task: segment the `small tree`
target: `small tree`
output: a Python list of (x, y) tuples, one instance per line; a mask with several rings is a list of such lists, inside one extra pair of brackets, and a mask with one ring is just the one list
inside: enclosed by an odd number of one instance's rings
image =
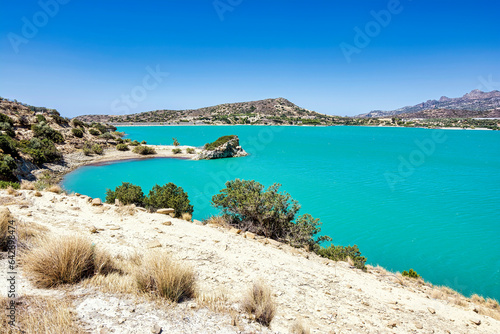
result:
[(189, 200), (188, 195), (182, 188), (177, 186), (173, 183), (168, 183), (163, 186), (155, 185), (150, 191), (148, 196), (145, 201), (146, 206), (154, 210), (162, 208), (173, 208), (175, 211), (175, 217), (180, 218), (182, 215), (182, 213), (187, 213), (192, 214), (193, 210), (193, 206), (191, 205)]
[(175, 146), (179, 146), (180, 144), (177, 139), (178, 138), (172, 138), (173, 140), (173, 145)]
[(212, 205), (222, 210), (223, 214), (227, 217), (231, 225), (277, 240), (287, 242), (297, 247), (306, 246), (313, 246), (330, 238), (327, 237), (313, 238), (320, 230), (321, 223), (310, 215), (303, 215), (294, 223), (295, 217), (301, 206), (286, 192), (279, 193), (280, 184), (274, 184), (264, 191), (264, 186), (254, 180), (248, 181), (237, 179), (226, 183), (226, 188), (221, 190), (219, 194), (212, 197)]
[(131, 204), (142, 205), (144, 201), (144, 195), (141, 187), (127, 182), (122, 182), (121, 185), (115, 188), (115, 192), (109, 189), (106, 190), (106, 200), (105, 198), (106, 203), (114, 204), (116, 198), (122, 203), (126, 205)]

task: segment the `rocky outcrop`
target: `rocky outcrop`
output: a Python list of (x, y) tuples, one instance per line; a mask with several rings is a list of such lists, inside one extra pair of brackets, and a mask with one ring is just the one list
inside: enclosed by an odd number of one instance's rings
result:
[(215, 159), (226, 158), (247, 156), (248, 154), (239, 144), (239, 140), (238, 136), (234, 136), (233, 138), (226, 142), (220, 145), (214, 149), (205, 149), (197, 155), (196, 160), (209, 159)]

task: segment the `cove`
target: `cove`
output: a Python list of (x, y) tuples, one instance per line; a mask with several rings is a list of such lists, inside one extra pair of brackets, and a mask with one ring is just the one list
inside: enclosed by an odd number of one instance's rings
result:
[(172, 159), (155, 159), (120, 162), (98, 166), (84, 166), (67, 175), (63, 181), (63, 187), (68, 190), (104, 199), (106, 188), (114, 188), (123, 182), (131, 182), (141, 186), (145, 193), (155, 184), (174, 183), (187, 191), (194, 208), (194, 218), (201, 220), (218, 212), (210, 206), (210, 198), (224, 187), (225, 181), (237, 178), (254, 179), (267, 187), (276, 182), (303, 206), (299, 214), (309, 213), (323, 222), (323, 233), (332, 236), (334, 244), (350, 245), (357, 244), (372, 266), (378, 264), (392, 271), (402, 271), (412, 268), (433, 284), (449, 286), (466, 295), (475, 293), (500, 300), (500, 157), (500, 131), (439, 130), (404, 128), (354, 127), (187, 126), (153, 127), (119, 127), (130, 139), (145, 140), (150, 144), (171, 144), (174, 136), (181, 144), (199, 146), (225, 135), (234, 134), (240, 136), (240, 143), (251, 156), (239, 158), (204, 161)]

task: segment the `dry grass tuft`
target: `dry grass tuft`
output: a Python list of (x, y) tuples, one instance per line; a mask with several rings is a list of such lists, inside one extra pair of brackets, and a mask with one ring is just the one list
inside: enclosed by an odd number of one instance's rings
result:
[(457, 295), (453, 301), (454, 304), (460, 306), (464, 307), (468, 305), (467, 299), (464, 297), (460, 295)]
[(51, 192), (58, 194), (62, 193), (62, 188), (58, 185), (53, 185), (45, 189), (48, 191)]
[(10, 223), (11, 222), (13, 218), (11, 214), (9, 209), (5, 207), (0, 207), (0, 251), (7, 251), (11, 234), (12, 228), (9, 229), (10, 226), (15, 226)]
[(42, 197), (42, 194), (38, 191), (37, 190), (34, 194), (35, 197)]
[(500, 312), (500, 307), (499, 302), (493, 299), (489, 298), (486, 301), (486, 306), (490, 308), (495, 310), (499, 310)]
[(230, 309), (228, 305), (229, 301), (226, 293), (222, 291), (216, 292), (218, 291), (213, 291), (209, 292), (199, 292), (196, 299), (198, 304), (208, 308), (214, 312), (222, 313), (223, 312), (230, 312)]
[(21, 190), (35, 190), (35, 185), (33, 183), (26, 180), (22, 180), (20, 187)]
[(228, 227), (229, 225), (227, 221), (224, 217), (220, 216), (212, 216), (210, 217), (204, 221), (205, 224), (209, 224), (224, 227)]
[(6, 191), (8, 195), (14, 196), (17, 195), (17, 191), (11, 186), (7, 187)]
[(191, 222), (192, 219), (192, 215), (189, 213), (183, 213), (181, 217), (182, 219), (186, 221)]
[(303, 324), (303, 323), (299, 321), (295, 321), (290, 330), (290, 333), (293, 334), (310, 334), (310, 329)]
[(276, 313), (276, 307), (274, 302), (271, 296), (271, 292), (269, 287), (260, 282), (255, 282), (252, 287), (248, 292), (242, 304), (243, 308), (247, 313), (255, 315), (256, 321), (260, 323), (265, 326), (269, 326)]
[(97, 250), (93, 244), (87, 239), (74, 236), (72, 237), (61, 237), (49, 240), (43, 240), (35, 247), (22, 256), (22, 263), (28, 276), (36, 286), (44, 288), (52, 287), (62, 284), (73, 284), (78, 282), (85, 278), (98, 274), (106, 274), (114, 271), (113, 262), (107, 253)]
[(136, 271), (135, 275), (140, 291), (150, 293), (159, 297), (165, 298), (173, 302), (180, 302), (186, 299), (195, 297), (195, 275), (192, 268), (182, 263), (172, 260), (170, 255), (166, 253), (155, 254), (150, 255), (144, 262), (143, 266)]
[(5, 334), (38, 333), (63, 333), (82, 334), (86, 332), (79, 326), (72, 310), (73, 308), (71, 301), (67, 299), (43, 297), (33, 297), (21, 297), (16, 300), (16, 328), (12, 327), (7, 323), (10, 321), (5, 310), (8, 306), (9, 300), (6, 298), (0, 298), (0, 308), (5, 311), (0, 312), (0, 333)]
[(121, 215), (128, 215), (133, 216), (136, 212), (136, 206), (134, 205), (128, 205), (124, 206), (120, 206), (115, 209), (116, 212)]
[(480, 296), (476, 294), (473, 294), (470, 299), (471, 299), (472, 302), (479, 304), (484, 304), (485, 302), (485, 301), (484, 297)]
[(13, 218), (8, 208), (4, 207), (0, 207), (0, 251), (7, 251), (9, 244), (9, 239), (12, 245), (17, 242), (17, 248), (29, 248), (32, 244), (41, 237), (44, 236), (48, 229), (42, 226), (32, 222), (23, 222)]

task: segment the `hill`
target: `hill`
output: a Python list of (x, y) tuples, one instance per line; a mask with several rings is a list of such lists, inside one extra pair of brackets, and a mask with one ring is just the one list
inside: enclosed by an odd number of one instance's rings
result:
[(101, 154), (104, 148), (115, 145), (121, 139), (119, 134), (114, 132), (115, 127), (98, 123), (88, 124), (78, 120), (71, 121), (63, 116), (56, 110), (43, 107), (37, 107), (6, 99), (0, 97), (0, 181), (18, 181), (22, 179), (34, 180), (35, 176), (31, 173), (42, 169), (45, 164), (56, 163), (64, 163), (62, 156), (82, 149), (86, 155)]
[(417, 113), (424, 118), (452, 118), (456, 117), (463, 118), (478, 118), (499, 117), (500, 111), (500, 91), (495, 90), (490, 92), (484, 92), (476, 89), (460, 97), (454, 98), (450, 98), (443, 96), (438, 100), (429, 100), (413, 106), (408, 106), (389, 111), (375, 110), (365, 114), (358, 115), (357, 117), (367, 117), (371, 118), (393, 116), (403, 114), (407, 115)]
[(78, 116), (77, 119), (87, 122), (126, 123), (154, 123), (177, 124), (210, 124), (214, 125), (235, 124), (264, 124), (269, 125), (292, 124), (299, 124), (324, 125), (331, 124), (336, 117), (322, 114), (302, 108), (283, 98), (275, 98), (256, 101), (222, 104), (214, 106), (197, 109), (177, 110), (158, 110), (126, 115), (86, 115)]

